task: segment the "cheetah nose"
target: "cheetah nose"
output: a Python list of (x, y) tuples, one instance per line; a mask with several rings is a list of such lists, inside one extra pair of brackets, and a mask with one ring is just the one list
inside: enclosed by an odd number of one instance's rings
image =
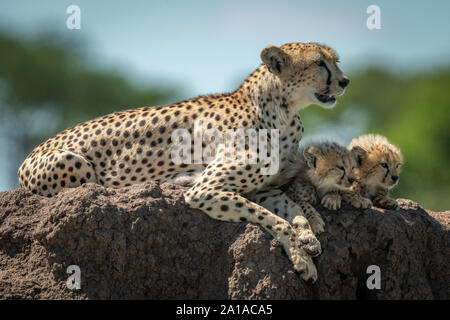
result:
[(355, 180), (354, 178), (350, 178), (349, 177), (348, 182), (352, 184)]
[(338, 82), (340, 87), (344, 88), (349, 84), (350, 80), (348, 78), (344, 78)]
[(397, 176), (392, 176), (392, 181), (395, 182), (397, 181), (399, 177)]

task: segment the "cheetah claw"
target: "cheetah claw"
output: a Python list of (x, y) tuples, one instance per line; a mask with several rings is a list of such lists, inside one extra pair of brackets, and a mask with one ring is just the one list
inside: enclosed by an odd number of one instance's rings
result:
[(302, 247), (310, 256), (315, 257), (321, 254), (322, 250), (321, 249), (321, 245), (319, 241), (312, 232), (311, 230), (305, 229), (300, 229), (302, 230), (297, 230), (298, 236), (298, 238), (302, 244)]
[(333, 194), (326, 194), (322, 199), (321, 204), (326, 208), (330, 210), (336, 211), (337, 210), (341, 207), (341, 200), (340, 196)]
[(292, 248), (290, 251), (290, 256), (292, 263), (293, 261), (294, 270), (299, 273), (302, 279), (308, 282), (314, 283), (317, 279), (317, 270), (310, 256), (304, 253), (300, 254), (303, 249), (299, 248)]
[(357, 199), (353, 199), (351, 203), (353, 207), (357, 208), (366, 209), (371, 208), (373, 204), (372, 205), (372, 201), (366, 198), (359, 198)]

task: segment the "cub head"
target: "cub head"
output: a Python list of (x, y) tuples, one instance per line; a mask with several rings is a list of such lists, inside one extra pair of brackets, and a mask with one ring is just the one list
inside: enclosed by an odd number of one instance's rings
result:
[(289, 104), (294, 106), (296, 109), (305, 107), (310, 104), (316, 104), (326, 108), (332, 108), (336, 103), (336, 96), (342, 95), (349, 82), (349, 80), (337, 66), (338, 60), (338, 56), (331, 48), (315, 43), (289, 43), (280, 47), (270, 46), (262, 50), (261, 54), (261, 58), (268, 71), (275, 75), (280, 80), (282, 92), (286, 94)]
[(358, 156), (358, 167), (355, 173), (358, 181), (368, 186), (385, 189), (391, 189), (398, 183), (400, 171), (403, 164), (403, 157), (399, 149), (390, 143), (388, 141), (385, 137), (379, 135), (367, 134), (354, 139), (349, 144), (348, 149), (352, 151), (356, 148), (363, 151)]
[(303, 156), (306, 163), (307, 176), (316, 188), (325, 192), (333, 190), (345, 190), (349, 189), (355, 180), (354, 170), (357, 165), (356, 161), (357, 157), (356, 153), (348, 151), (346, 148), (334, 143), (327, 143), (315, 144), (306, 146), (303, 151)]

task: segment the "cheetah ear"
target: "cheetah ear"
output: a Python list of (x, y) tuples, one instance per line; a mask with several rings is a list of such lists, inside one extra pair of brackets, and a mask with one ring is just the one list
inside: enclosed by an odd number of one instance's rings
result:
[(303, 150), (303, 154), (308, 166), (311, 168), (316, 168), (317, 162), (317, 158), (320, 154), (321, 156), (321, 150), (315, 146), (313, 145), (309, 145)]
[(362, 165), (362, 163), (366, 157), (367, 152), (362, 148), (358, 146), (354, 146), (350, 151), (354, 157), (359, 167), (360, 166)]
[(261, 59), (265, 65), (266, 65), (270, 72), (276, 75), (280, 75), (289, 66), (291, 61), (289, 55), (287, 54), (281, 49), (275, 46), (268, 46), (262, 50), (261, 55)]

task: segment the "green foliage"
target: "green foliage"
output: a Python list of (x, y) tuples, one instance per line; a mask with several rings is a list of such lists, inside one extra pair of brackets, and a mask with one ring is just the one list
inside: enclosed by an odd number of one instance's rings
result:
[[(129, 108), (167, 103), (176, 99), (174, 89), (158, 88), (138, 88), (120, 75), (108, 70), (102, 70), (85, 62), (86, 58), (82, 53), (82, 49), (77, 41), (65, 41), (56, 35), (46, 35), (20, 41), (0, 32), (0, 115), (0, 133), (6, 142), (13, 142), (3, 148), (10, 149), (8, 159), (16, 164), (2, 167), (8, 168), (11, 185), (18, 186), (16, 171), (18, 166), (35, 145), (59, 131), (98, 116)], [(45, 124), (36, 128), (36, 116)], [(28, 130), (16, 130), (24, 127)]]
[(163, 103), (174, 96), (175, 91), (160, 88), (146, 89), (139, 89), (129, 83), (121, 76), (106, 70), (100, 70), (83, 62), (83, 57), (75, 47), (63, 42), (51, 41), (43, 37), (33, 40), (20, 41), (0, 33), (0, 51), (2, 55), (0, 62), (0, 78), (5, 85), (6, 94), (3, 101), (5, 105), (18, 111), (31, 108), (50, 107), (51, 111), (60, 115), (61, 121), (59, 128), (72, 124), (76, 121), (87, 119), (117, 110), (139, 106)]

